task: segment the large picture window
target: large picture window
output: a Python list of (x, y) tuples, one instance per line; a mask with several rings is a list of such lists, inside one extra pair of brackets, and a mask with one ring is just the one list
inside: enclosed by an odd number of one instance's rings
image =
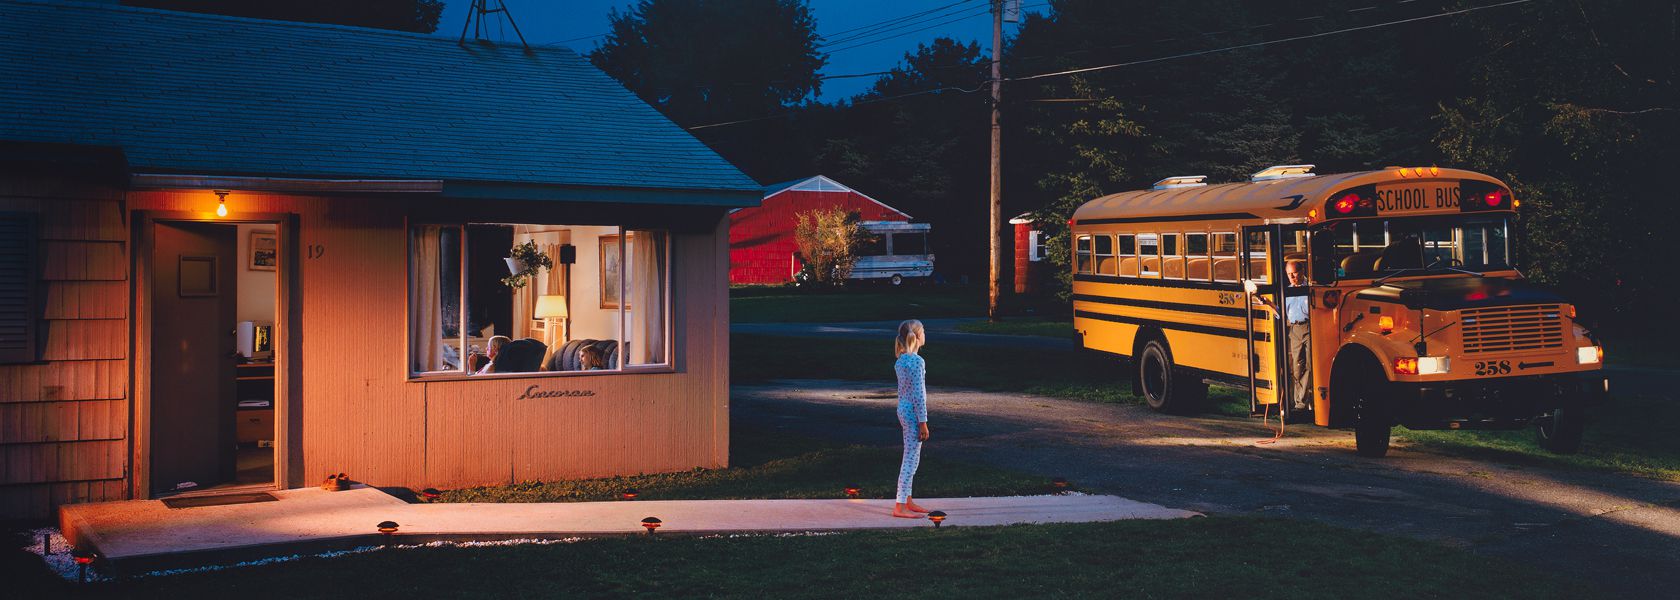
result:
[[(670, 364), (669, 284), (671, 263), (668, 232), (593, 225), (473, 224), (457, 225), (417, 225), (410, 228), (408, 357), (410, 372), (417, 376), (488, 376), (514, 374), (608, 372)], [(536, 253), (523, 263), (510, 260), (511, 248), (534, 248)]]

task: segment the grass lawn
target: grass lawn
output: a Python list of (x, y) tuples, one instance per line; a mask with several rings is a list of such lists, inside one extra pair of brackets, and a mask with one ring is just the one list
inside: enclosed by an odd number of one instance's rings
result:
[(541, 546), (397, 549), (328, 559), (311, 558), (285, 563), (88, 586), (76, 596), (164, 598), (293, 598), (301, 594), (366, 598), (639, 597), (842, 598), (981, 597), (1275, 598), (1292, 600), (1358, 598), (1579, 598), (1592, 596), (1591, 590), (1536, 570), (1421, 541), (1353, 531), (1308, 522), (1247, 518), (1218, 518), (1090, 524), (963, 528), (956, 514), (947, 528), (812, 536), (717, 538), (620, 538)]
[(786, 287), (739, 287), (730, 289), (731, 322), (746, 323), (777, 322), (832, 322), (900, 320), (914, 318), (968, 317), (985, 315), (985, 289), (971, 286), (924, 286), (916, 285), (894, 288), (866, 286), (837, 290), (816, 292)]
[[(936, 339), (920, 352), (927, 359), (929, 384), (1026, 393), (1099, 402), (1135, 402), (1118, 359), (1072, 350), (1053, 350), (1034, 348), (1015, 350), (968, 344), (938, 344)], [(761, 382), (769, 379), (812, 378), (878, 381), (885, 387), (895, 387), (891, 339), (881, 341), (827, 338), (808, 338), (744, 334), (731, 335), (731, 381), (737, 383)]]
[(1005, 335), (1040, 336), (1067, 339), (1072, 338), (1073, 330), (1071, 320), (1039, 317), (1012, 317), (999, 322), (981, 321), (963, 323), (956, 326), (960, 332)]
[[(839, 446), (801, 436), (737, 427), (731, 433), (731, 467), (726, 469), (696, 470), (677, 473), (549, 482), (532, 482), (444, 491), (443, 502), (559, 502), (615, 500), (626, 489), (636, 489), (643, 500), (700, 499), (842, 498), (844, 486), (857, 484), (863, 498), (890, 498), (894, 495), (901, 447)], [(1049, 479), (978, 465), (958, 463), (927, 454), (915, 484), (919, 497), (954, 497), (1041, 494), (1050, 490)]]

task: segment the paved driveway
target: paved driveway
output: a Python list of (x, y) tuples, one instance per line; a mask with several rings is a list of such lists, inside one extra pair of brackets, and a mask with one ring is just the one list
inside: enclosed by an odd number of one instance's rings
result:
[[(1461, 459), (1398, 447), (1384, 460), (1361, 459), (1353, 454), (1351, 432), (1292, 426), (1276, 444), (1258, 444), (1272, 435), (1255, 420), (1213, 417), (1195, 418), (1161, 416), (1137, 406), (1101, 405), (1017, 394), (934, 388), (929, 398), (932, 437), (924, 452), (1046, 475), (1066, 477), (1081, 489), (1209, 513), (1312, 519), (1343, 526), (1422, 538), (1535, 565), (1543, 569), (1594, 582), (1611, 597), (1674, 598), (1680, 580), (1680, 484), (1588, 471), (1562, 470)], [(787, 381), (761, 386), (735, 386), (731, 418), (739, 423), (782, 429), (847, 442), (888, 445), (898, 441), (891, 382)], [(1282, 565), (1311, 567), (1313, 557), (1274, 557)]]

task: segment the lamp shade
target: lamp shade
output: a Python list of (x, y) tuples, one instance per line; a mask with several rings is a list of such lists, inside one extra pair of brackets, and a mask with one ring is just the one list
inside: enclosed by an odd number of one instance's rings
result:
[(538, 297), (534, 313), (534, 319), (564, 319), (568, 317), (565, 295), (542, 295)]

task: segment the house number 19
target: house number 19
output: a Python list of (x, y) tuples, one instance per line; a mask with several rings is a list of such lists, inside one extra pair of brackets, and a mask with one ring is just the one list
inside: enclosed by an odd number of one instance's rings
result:
[(307, 258), (312, 259), (321, 258), (324, 254), (324, 245), (316, 244), (306, 246)]

